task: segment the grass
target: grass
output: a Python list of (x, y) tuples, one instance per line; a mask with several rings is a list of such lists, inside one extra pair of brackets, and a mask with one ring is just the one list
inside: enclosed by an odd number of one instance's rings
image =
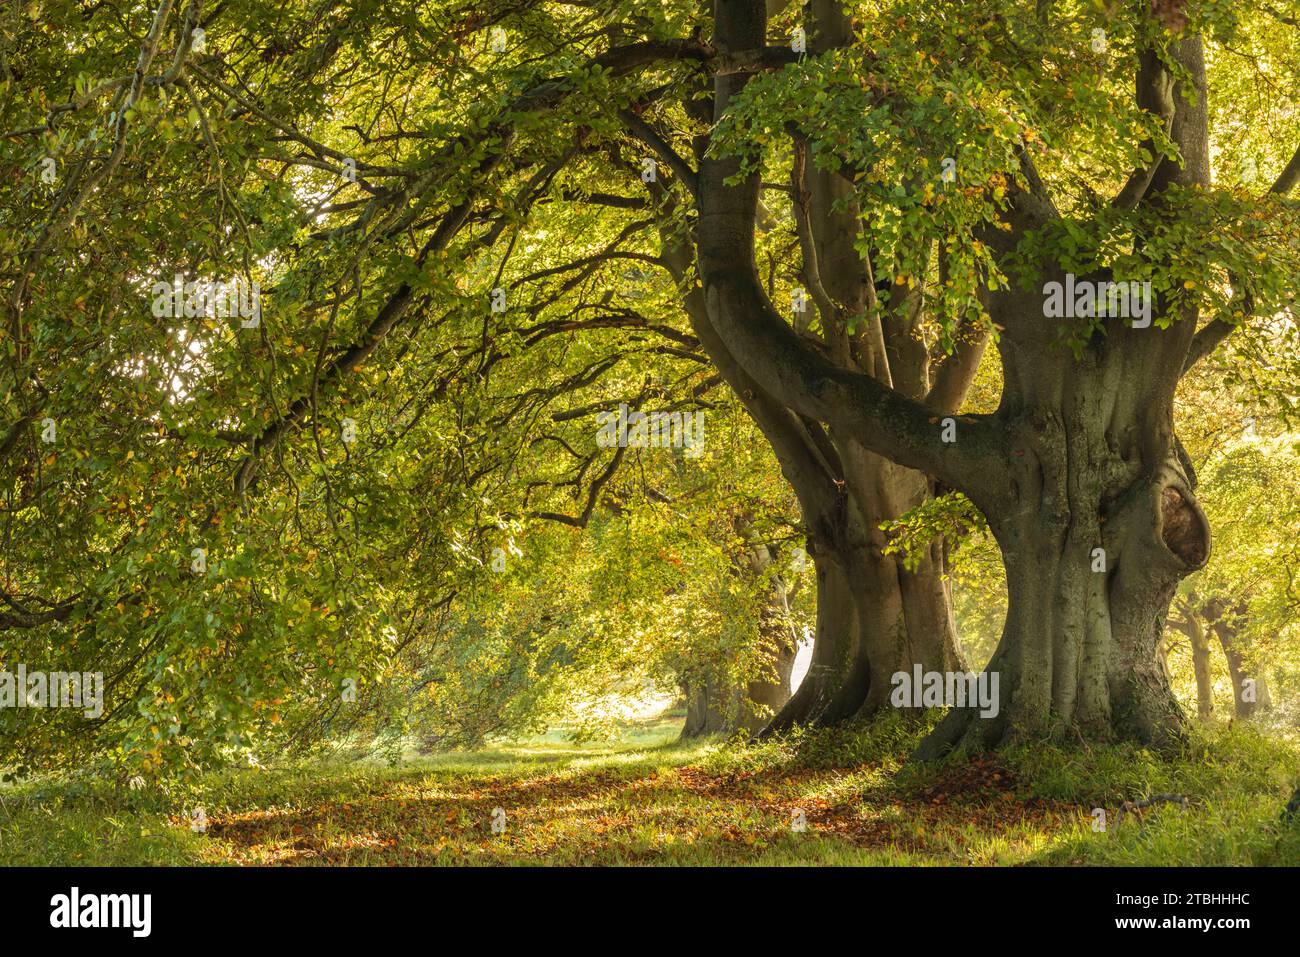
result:
[[(126, 791), (95, 781), (36, 782), (0, 791), (0, 863), (12, 865), (379, 865), (642, 864), (675, 865), (1275, 865), (1300, 863), (1300, 821), (1283, 825), (1278, 817), (1300, 774), (1300, 747), (1247, 729), (1209, 731), (1172, 760), (1130, 746), (1068, 752), (1043, 745), (971, 761), (926, 766), (908, 763), (907, 755), (925, 729), (894, 720), (851, 731), (810, 733), (757, 745), (674, 741), (675, 725), (659, 720), (634, 727), (628, 741), (577, 746), (551, 738), (388, 765), (353, 763), (227, 772), (206, 777), (189, 796), (158, 790)], [(1160, 805), (1116, 825), (1120, 801), (1169, 792), (1188, 796), (1189, 807)], [(207, 833), (191, 830), (189, 812), (196, 805), (206, 809)], [(1094, 833), (1092, 809), (1106, 808), (1109, 829)], [(504, 811), (504, 834), (491, 829), (496, 809)]]

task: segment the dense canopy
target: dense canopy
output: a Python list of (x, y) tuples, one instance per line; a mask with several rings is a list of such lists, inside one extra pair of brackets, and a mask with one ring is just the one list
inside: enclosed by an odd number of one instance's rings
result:
[[(1296, 277), (1300, 264), (1300, 4), (1292, 2), (773, 2), (221, 2), (81, 3), (53, 0), (9, 9), (0, 46), (0, 667), (103, 674), (103, 713), (0, 708), (0, 767), (23, 773), (100, 760), (122, 775), (164, 776), (328, 745), (459, 747), (564, 721), (589, 735), (653, 689), (683, 696), (688, 734), (869, 720), (890, 709), (896, 672), (999, 672), (997, 716), (955, 707), (921, 748), (929, 756), (1034, 738), (1178, 742), (1192, 714), (1251, 713), (1261, 683), (1282, 720), (1296, 721), (1300, 650), (1295, 618)], [(796, 647), (815, 638), (807, 676), (790, 695)]]

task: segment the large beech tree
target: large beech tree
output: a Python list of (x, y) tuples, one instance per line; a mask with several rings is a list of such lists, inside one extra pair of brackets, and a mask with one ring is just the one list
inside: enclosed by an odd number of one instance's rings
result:
[[(796, 693), (765, 728), (770, 734), (801, 723), (831, 725), (886, 708), (888, 684), (879, 678), (919, 662), (926, 670), (948, 671), (963, 666), (945, 574), (944, 542), (937, 538), (909, 564), (888, 550), (885, 526), (931, 498), (934, 482), (922, 473), (902, 467), (780, 400), (751, 376), (714, 325), (693, 268), (698, 249), (689, 230), (664, 231), (663, 259), (684, 292), (683, 303), (697, 337), (767, 439), (800, 503), (808, 551), (817, 571), (817, 620), (813, 660)], [(797, 275), (812, 293), (798, 312), (815, 307), (820, 328), (795, 318), (806, 341), (836, 367), (898, 384), (908, 395), (941, 411), (955, 411), (975, 369), (984, 346), (984, 333), (977, 331), (943, 364), (941, 377), (931, 383), (931, 353), (910, 328), (920, 308), (920, 295), (885, 280), (877, 287), (856, 250), (858, 212), (851, 191), (840, 178), (809, 166), (806, 143), (798, 141), (790, 168), (790, 224), (798, 239)], [(640, 120), (631, 129), (676, 166), (683, 161)], [(871, 311), (856, 330), (851, 322), (881, 295), (890, 300), (893, 312)], [(708, 138), (697, 137), (693, 145), (697, 161), (704, 161)], [(685, 109), (699, 113), (699, 102), (686, 99)], [(672, 210), (671, 198), (660, 195), (661, 209)]]
[[(1001, 549), (1010, 593), (1004, 636), (987, 669), (1000, 672), (1002, 700), (997, 718), (980, 720), (975, 709), (954, 709), (923, 747), (925, 755), (1046, 733), (1166, 743), (1179, 735), (1182, 717), (1155, 652), (1177, 582), (1207, 562), (1211, 534), (1195, 495), (1195, 477), (1175, 435), (1173, 395), (1182, 374), (1256, 310), (1272, 311), (1290, 300), (1289, 281), (1251, 263), (1269, 255), (1262, 244), (1245, 257), (1240, 246), (1273, 241), (1283, 255), (1295, 255), (1294, 208), (1272, 204), (1285, 223), (1276, 233), (1212, 187), (1208, 95), (1204, 10), (1188, 3), (1126, 9), (1133, 48), (1127, 63), (1137, 106), (1159, 121), (1136, 154), (1141, 161), (1111, 200), (1067, 208), (1036, 163), (1061, 159), (1030, 144), (1052, 135), (1027, 124), (1005, 144), (1004, 178), (970, 166), (957, 143), (956, 183), (976, 193), (997, 191), (973, 234), (992, 251), (987, 313), (997, 331), (1004, 386), (997, 412), (941, 424), (931, 408), (869, 374), (845, 369), (811, 346), (778, 313), (762, 284), (753, 259), (761, 164), (738, 137), (705, 161), (700, 171), (699, 269), (710, 322), (736, 362), (777, 400), (876, 453), (935, 477), (968, 496), (985, 517)], [(1067, 272), (1087, 282), (1140, 278), (1153, 283), (1155, 321), (1148, 326), (1118, 316), (1090, 318), (1063, 344), (1058, 323), (1045, 319), (1046, 283), (1067, 281)], [(715, 8), (714, 41), (723, 53), (752, 51), (768, 44), (764, 3), (722, 0)], [(732, 111), (750, 109), (763, 95), (743, 99), (754, 72), (740, 69), (715, 79), (714, 107), (717, 126), (741, 125)], [(871, 108), (889, 111), (895, 94), (875, 73), (860, 77)], [(1286, 193), (1300, 173), (1300, 152), (1277, 177), (1272, 193)], [(856, 158), (849, 147), (841, 169), (869, 177), (870, 152)], [(1056, 119), (1040, 103), (1036, 122)], [(1024, 281), (996, 281), (1019, 268)], [(1203, 308), (1217, 297), (1222, 312)]]

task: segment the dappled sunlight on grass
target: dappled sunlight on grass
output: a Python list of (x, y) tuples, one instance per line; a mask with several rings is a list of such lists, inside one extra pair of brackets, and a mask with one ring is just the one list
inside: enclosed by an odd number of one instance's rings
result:
[[(1097, 749), (1081, 754), (1047, 746), (937, 765), (912, 765), (906, 756), (925, 728), (900, 726), (804, 735), (748, 746), (714, 740), (624, 749), (609, 746), (566, 749), (551, 742), (517, 743), (475, 753), (429, 757), (392, 767), (363, 763), (215, 775), (179, 807), (154, 807), (105, 792), (72, 797), (47, 790), (39, 803), (14, 795), (0, 814), (5, 836), (25, 835), (21, 845), (6, 843), (10, 863), (400, 864), (939, 864), (943, 865), (1296, 863), (1300, 836), (1277, 823), (1289, 781), (1300, 772), (1296, 750), (1253, 734), (1227, 733), (1194, 744), (1184, 759), (1171, 761), (1129, 748)], [(1164, 789), (1189, 794), (1189, 806), (1158, 806), (1116, 824), (1117, 803)], [(186, 808), (206, 807), (208, 832), (192, 833)], [(1111, 808), (1109, 831), (1092, 832), (1092, 807)]]

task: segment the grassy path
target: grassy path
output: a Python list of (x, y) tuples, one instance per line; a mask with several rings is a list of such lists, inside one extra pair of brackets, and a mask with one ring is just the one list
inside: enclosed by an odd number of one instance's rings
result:
[[(396, 767), (360, 764), (238, 772), (210, 778), (191, 796), (67, 785), (28, 786), (0, 794), (0, 863), (338, 865), (529, 864), (1300, 864), (1300, 824), (1283, 826), (1277, 816), (1300, 771), (1300, 749), (1243, 732), (1219, 734), (1172, 763), (1133, 749), (1105, 749), (1078, 756), (1045, 748), (935, 767), (910, 766), (905, 759), (917, 731), (897, 725), (854, 735), (817, 735), (795, 742), (738, 748), (717, 742), (586, 748), (541, 743), (412, 761)], [(1191, 807), (1159, 807), (1115, 826), (1120, 801), (1161, 792), (1187, 794)], [(188, 815), (196, 805), (205, 808), (207, 832), (194, 832)], [(1108, 830), (1092, 830), (1094, 806), (1107, 809)]]

